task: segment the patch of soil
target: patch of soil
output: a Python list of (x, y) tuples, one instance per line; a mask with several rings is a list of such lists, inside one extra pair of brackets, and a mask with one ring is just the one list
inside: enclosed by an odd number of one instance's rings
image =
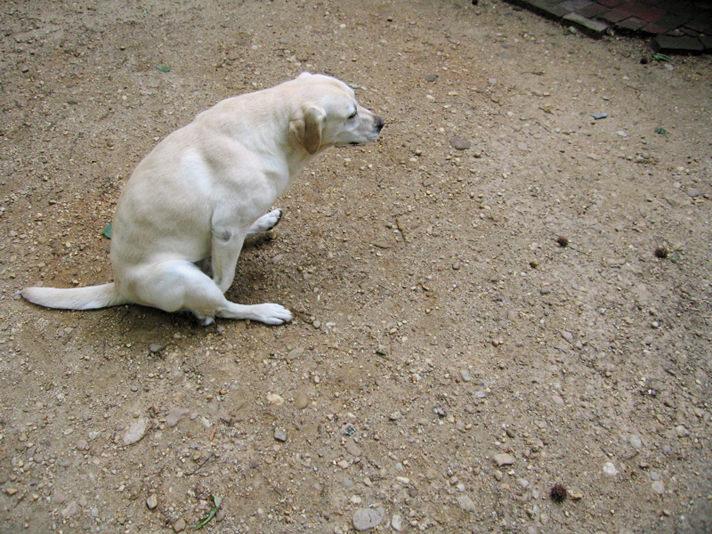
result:
[[(646, 43), (628, 39), (590, 40), (500, 1), (305, 2), (118, 3), (5, 1), (1, 7), (0, 168), (0, 516), (5, 532), (149, 532), (192, 527), (222, 497), (221, 510), (205, 529), (216, 532), (346, 532), (356, 528), (442, 532), (555, 532), (710, 531), (710, 347), (712, 329), (710, 57), (689, 57), (642, 65)], [(221, 98), (281, 82), (305, 70), (331, 73), (357, 86), (360, 100), (388, 119), (380, 142), (360, 148), (332, 150), (310, 165), (279, 204), (286, 212), (273, 238), (243, 252), (231, 300), (280, 302), (295, 312), (296, 320), (285, 328), (226, 321), (205, 329), (189, 317), (132, 306), (80, 313), (37, 309), (17, 297), (26, 285), (86, 285), (111, 280), (107, 240), (101, 236), (126, 177), (157, 141)], [(565, 486), (568, 498), (557, 504), (549, 496), (555, 483)]]

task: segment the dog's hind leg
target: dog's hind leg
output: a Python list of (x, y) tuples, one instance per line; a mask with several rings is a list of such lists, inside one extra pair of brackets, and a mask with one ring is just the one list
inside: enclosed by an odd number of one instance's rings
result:
[(214, 317), (221, 317), (233, 319), (249, 319), (271, 325), (278, 325), (292, 320), (292, 314), (279, 304), (269, 303), (250, 305), (243, 305), (228, 301), (221, 290), (212, 279), (205, 274), (192, 262), (178, 260), (173, 260), (134, 268), (128, 275), (127, 285), (131, 287), (137, 303), (158, 308), (168, 312), (186, 310), (191, 312), (206, 325), (211, 323)]
[(261, 233), (269, 231), (277, 225), (281, 219), (283, 213), (281, 209), (275, 209), (260, 217), (248, 228), (247, 233), (248, 237)]
[(218, 228), (214, 228), (212, 234), (211, 263), (213, 281), (223, 293), (227, 291), (232, 284), (235, 274), (238, 259), (246, 236), (245, 233)]

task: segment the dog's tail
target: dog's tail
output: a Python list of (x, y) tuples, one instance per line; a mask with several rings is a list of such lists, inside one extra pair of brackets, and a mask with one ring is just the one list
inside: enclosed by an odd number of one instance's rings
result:
[(101, 308), (123, 304), (129, 302), (118, 293), (113, 282), (94, 286), (73, 288), (28, 287), (22, 290), (21, 295), (27, 300), (35, 304), (51, 308), (77, 310), (85, 310)]

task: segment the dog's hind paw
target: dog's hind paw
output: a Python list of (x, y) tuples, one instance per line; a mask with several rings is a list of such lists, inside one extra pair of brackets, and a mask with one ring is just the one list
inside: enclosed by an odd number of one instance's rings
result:
[(248, 230), (248, 234), (254, 234), (266, 232), (272, 229), (278, 224), (282, 217), (283, 213), (281, 209), (274, 209), (257, 219)]
[(209, 326), (216, 322), (214, 317), (199, 317), (198, 319), (201, 325), (205, 327)]

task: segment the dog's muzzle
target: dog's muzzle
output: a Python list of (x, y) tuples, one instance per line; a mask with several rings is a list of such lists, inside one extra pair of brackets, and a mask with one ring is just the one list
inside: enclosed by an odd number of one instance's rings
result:
[(385, 124), (385, 123), (384, 119), (376, 115), (375, 120), (375, 127), (378, 133), (380, 133), (383, 128)]

